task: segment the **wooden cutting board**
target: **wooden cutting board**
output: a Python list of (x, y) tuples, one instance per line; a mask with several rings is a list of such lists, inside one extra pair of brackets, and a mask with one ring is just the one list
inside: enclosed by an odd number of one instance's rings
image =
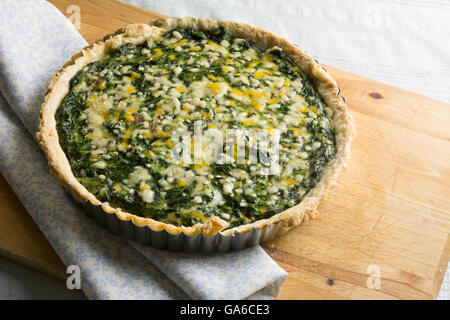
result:
[[(320, 206), (321, 217), (296, 228), (273, 242), (265, 245), (265, 250), (290, 274), (279, 295), (279, 299), (429, 299), (437, 297), (450, 255), (450, 105), (327, 66), (329, 73), (337, 80), (356, 123), (357, 131), (351, 151), (351, 161), (334, 192)], [(4, 180), (0, 178), (0, 254), (61, 279), (65, 277), (65, 268), (59, 259)], [(76, 5), (80, 7), (81, 25), (80, 32), (89, 42), (133, 22), (151, 21), (161, 15), (112, 0), (95, 1), (81, 0), (51, 0), (68, 18), (73, 12), (66, 12), (70, 5)]]

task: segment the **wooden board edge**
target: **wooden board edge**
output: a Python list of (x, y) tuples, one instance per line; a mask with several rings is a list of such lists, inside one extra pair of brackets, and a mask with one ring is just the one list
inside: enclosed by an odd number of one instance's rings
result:
[[(393, 86), (393, 85), (383, 82), (369, 78), (364, 77), (360, 75), (352, 73), (348, 71), (330, 66), (329, 65), (321, 64), (333, 78), (338, 82), (341, 77), (345, 74), (345, 80), (362, 81), (368, 81), (379, 89), (384, 87), (388, 91), (396, 94), (396, 96), (408, 95), (412, 98), (416, 97), (418, 99), (423, 100), (427, 100), (427, 103), (433, 104), (437, 104), (442, 106), (450, 108), (450, 103), (445, 101), (439, 100), (416, 92)], [(338, 73), (341, 76), (337, 76)], [(366, 88), (370, 90), (370, 87)], [(344, 96), (345, 99), (345, 93)]]
[(433, 281), (432, 294), (432, 298), (436, 300), (438, 296), (440, 291), (445, 274), (449, 265), (450, 255), (450, 232), (448, 235), (446, 246), (445, 246), (438, 266), (438, 270), (436, 270), (436, 273)]
[(60, 270), (47, 265), (38, 261), (31, 260), (21, 256), (13, 253), (7, 250), (0, 248), (0, 255), (1, 257), (18, 264), (26, 267), (32, 270), (37, 271), (41, 273), (57, 280), (65, 281), (67, 277), (65, 270)]
[(37, 225), (30, 215), (23, 206), (20, 200), (4, 176), (0, 173), (0, 190), (2, 190), (0, 197), (3, 212), (2, 216), (2, 225), (0, 229), (0, 257), (18, 263), (56, 279), (60, 279), (61, 275), (65, 273), (65, 266)]

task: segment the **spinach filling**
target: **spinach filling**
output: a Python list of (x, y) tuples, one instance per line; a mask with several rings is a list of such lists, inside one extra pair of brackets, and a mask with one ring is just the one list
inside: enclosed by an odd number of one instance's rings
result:
[[(56, 112), (57, 128), (60, 142), (76, 178), (101, 201), (130, 213), (179, 226), (189, 226), (204, 222), (211, 216), (219, 216), (233, 227), (270, 217), (295, 205), (318, 183), (324, 169), (335, 156), (335, 137), (331, 119), (332, 112), (319, 95), (310, 78), (298, 68), (282, 50), (276, 47), (262, 52), (251, 42), (231, 36), (222, 28), (210, 31), (198, 31), (190, 29), (177, 29), (139, 45), (125, 44), (103, 58), (84, 67), (70, 82), (70, 90)], [(191, 132), (199, 120), (205, 128), (216, 128), (222, 132), (231, 129), (277, 130), (281, 131), (279, 155), (280, 174), (268, 176), (262, 163), (182, 163), (173, 159), (171, 134), (181, 128)]]

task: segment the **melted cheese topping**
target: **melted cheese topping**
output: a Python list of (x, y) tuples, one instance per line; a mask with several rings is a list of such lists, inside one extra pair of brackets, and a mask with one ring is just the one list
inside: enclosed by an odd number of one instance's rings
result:
[[(175, 30), (158, 39), (151, 39), (143, 45), (124, 45), (108, 56), (85, 67), (72, 81), (70, 90), (57, 112), (58, 134), (75, 175), (85, 187), (100, 200), (132, 213), (169, 223), (188, 226), (203, 222), (209, 217), (216, 215), (229, 222), (231, 227), (268, 217), (296, 204), (319, 181), (322, 170), (335, 155), (334, 136), (331, 120), (331, 110), (325, 105), (308, 77), (299, 70), (280, 48), (275, 47), (263, 53), (247, 41), (229, 36), (222, 28), (208, 32), (185, 30)], [(239, 146), (234, 136), (227, 135), (231, 130), (246, 130), (263, 131), (269, 135), (280, 133), (279, 160), (279, 175), (268, 174), (268, 165), (262, 161), (250, 161), (250, 145)], [(206, 134), (199, 140), (192, 137), (196, 128), (222, 133), (224, 148), (219, 163), (206, 155), (213, 147), (211, 137)], [(174, 149), (179, 143), (172, 138), (187, 132), (193, 134), (184, 142), (191, 149), (200, 148), (204, 158), (183, 160), (175, 157)], [(242, 163), (238, 163), (236, 156), (243, 150), (247, 157)]]

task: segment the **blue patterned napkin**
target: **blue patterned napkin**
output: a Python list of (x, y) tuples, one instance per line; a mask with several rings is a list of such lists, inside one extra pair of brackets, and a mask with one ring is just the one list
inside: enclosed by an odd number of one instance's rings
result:
[(209, 255), (176, 253), (153, 249), (129, 242), (110, 233), (97, 225), (83, 214), (66, 195), (62, 188), (50, 174), (45, 157), (33, 138), (37, 129), (39, 110), (49, 81), (65, 61), (87, 44), (67, 19), (49, 3), (39, 0), (1, 0), (0, 8), (0, 170), (43, 233), (66, 265), (78, 265), (81, 270), (82, 288), (87, 297), (93, 299), (253, 299), (264, 299), (276, 297), (287, 275), (259, 246), (233, 253)]

